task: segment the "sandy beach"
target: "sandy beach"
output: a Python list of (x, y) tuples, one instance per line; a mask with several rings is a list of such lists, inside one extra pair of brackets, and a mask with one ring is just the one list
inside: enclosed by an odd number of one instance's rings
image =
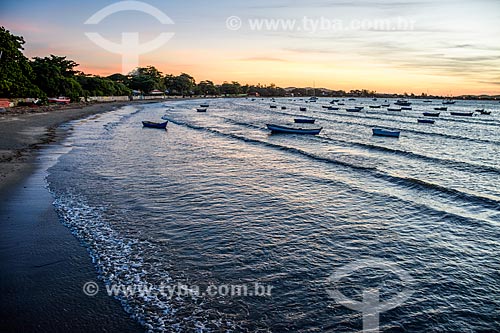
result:
[(102, 293), (90, 298), (82, 292), (82, 286), (89, 281), (95, 281), (103, 289), (103, 284), (98, 281), (95, 269), (86, 250), (60, 221), (52, 206), (53, 198), (46, 188), (45, 180), (45, 170), (57, 154), (58, 142), (66, 136), (68, 130), (58, 127), (63, 123), (112, 110), (131, 103), (119, 102), (72, 107), (54, 110), (15, 110), (0, 116), (0, 215), (1, 224), (0, 229), (0, 290), (2, 294), (0, 328), (4, 332), (24, 332), (28, 331), (51, 332), (83, 331), (102, 332), (110, 331), (133, 332), (143, 331), (141, 326), (124, 311), (119, 302)]

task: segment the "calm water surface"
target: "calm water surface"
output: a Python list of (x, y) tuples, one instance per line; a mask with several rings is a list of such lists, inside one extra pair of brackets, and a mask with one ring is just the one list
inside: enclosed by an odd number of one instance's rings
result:
[[(228, 99), (210, 100), (208, 113), (195, 112), (203, 100), (132, 106), (81, 121), (65, 144), (72, 149), (49, 170), (48, 180), (60, 217), (89, 250), (101, 278), (109, 285), (151, 285), (156, 292), (161, 284), (198, 286), (202, 289), (212, 285), (261, 285), (273, 287), (270, 296), (243, 296), (190, 294), (173, 297), (163, 294), (119, 296), (126, 310), (152, 332), (173, 331), (350, 332), (363, 330), (362, 313), (343, 307), (326, 292), (332, 288), (359, 302), (366, 288), (378, 288), (382, 303), (403, 291), (412, 293), (401, 305), (380, 315), (380, 331), (500, 332), (500, 103), (460, 101), (448, 108), (453, 111), (471, 111), (481, 107), (493, 111), (492, 116), (454, 117), (443, 111), (434, 125), (418, 124), (417, 119), (438, 105), (414, 102), (412, 111), (394, 112), (368, 108), (375, 101), (360, 99), (346, 104), (366, 107), (360, 114), (321, 108), (331, 100), (323, 99), (314, 104), (288, 98), (275, 100)], [(270, 135), (265, 123), (290, 123), (295, 115), (313, 116), (324, 129), (319, 136)], [(357, 259), (391, 262), (411, 277), (411, 282), (382, 267), (361, 267), (332, 286), (329, 277)], [(372, 127), (401, 129), (400, 139), (371, 136)], [(160, 121), (162, 116), (169, 120), (168, 131), (141, 128), (141, 120)], [(299, 112), (299, 106), (307, 106), (308, 112)]]

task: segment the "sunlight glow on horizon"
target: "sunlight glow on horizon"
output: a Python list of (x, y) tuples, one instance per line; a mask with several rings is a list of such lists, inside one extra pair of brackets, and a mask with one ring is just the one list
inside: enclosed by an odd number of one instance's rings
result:
[[(213, 4), (196, 0), (189, 3), (167, 3), (159, 1), (146, 1), (168, 14), (176, 24), (167, 28), (176, 34), (172, 40), (158, 50), (140, 57), (140, 66), (153, 65), (165, 74), (178, 74), (185, 72), (195, 77), (196, 81), (209, 80), (219, 83), (236, 80), (242, 84), (275, 84), (282, 87), (302, 87), (313, 86), (337, 90), (366, 89), (384, 93), (427, 93), (439, 95), (484, 94), (500, 95), (500, 27), (497, 23), (500, 18), (500, 2), (492, 0), (480, 0), (473, 3), (463, 0), (445, 0), (436, 4), (428, 0), (419, 1), (369, 0), (364, 2), (326, 1), (319, 0), (315, 2), (281, 0), (259, 1), (248, 4), (238, 4), (225, 0)], [(121, 56), (104, 51), (87, 39), (83, 33), (90, 28), (82, 23), (99, 9), (116, 2), (91, 0), (84, 6), (76, 2), (59, 0), (49, 6), (31, 1), (23, 3), (9, 2), (0, 5), (0, 23), (12, 32), (25, 38), (25, 55), (30, 56), (64, 55), (80, 64), (79, 69), (86, 73), (106, 76), (121, 71)], [(322, 17), (347, 21), (353, 20), (402, 19), (415, 21), (414, 31), (379, 31), (367, 29), (340, 31), (257, 31), (250, 29), (248, 20), (257, 18), (301, 20), (305, 16), (312, 19)], [(110, 40), (118, 41), (121, 31), (141, 31), (141, 42), (151, 40), (164, 28), (146, 15), (123, 12), (108, 18), (94, 29)], [(226, 18), (233, 15), (241, 17), (244, 26), (236, 32), (226, 28)], [(58, 5), (63, 17), (53, 17), (48, 12)], [(30, 13), (29, 19), (24, 15)]]

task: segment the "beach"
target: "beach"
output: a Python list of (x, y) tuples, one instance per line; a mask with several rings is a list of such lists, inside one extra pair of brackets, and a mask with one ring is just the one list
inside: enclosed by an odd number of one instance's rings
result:
[(98, 282), (96, 270), (86, 250), (60, 221), (53, 207), (53, 198), (46, 187), (46, 168), (59, 155), (54, 150), (66, 136), (72, 126), (60, 126), (71, 121), (106, 112), (134, 103), (118, 102), (78, 106), (42, 112), (35, 110), (9, 112), (0, 115), (0, 152), (0, 201), (0, 261), (2, 301), (0, 307), (0, 330), (4, 332), (59, 332), (76, 331), (99, 332), (119, 331), (124, 332), (140, 332), (143, 328), (124, 311), (119, 302), (103, 294), (92, 297), (86, 296), (81, 289), (88, 280)]
[[(420, 124), (423, 113), (441, 105), (441, 101), (412, 100), (412, 110), (369, 109), (372, 99), (347, 100), (344, 107), (329, 111), (330, 98), (321, 98), (315, 103), (296, 98), (259, 99), (221, 98), (109, 106), (76, 121), (53, 121), (54, 130), (38, 131), (29, 144), (12, 129), (11, 148), (21, 149), (20, 162), (2, 196), (0, 241), (3, 301), (1, 305), (3, 331), (112, 331), (189, 332), (193, 331), (278, 332), (362, 331), (362, 313), (345, 306), (332, 289), (360, 301), (358, 291), (375, 287), (383, 305), (399, 300), (380, 316), (380, 331), (498, 331), (498, 255), (500, 190), (498, 160), (500, 109), (495, 102), (458, 101), (452, 110), (464, 113), (484, 106), (493, 114), (462, 117), (443, 111), (434, 124)], [(265, 124), (288, 124), (305, 115), (323, 129), (316, 135), (272, 134)], [(374, 127), (399, 129), (400, 138), (372, 136)], [(168, 121), (167, 130), (142, 127), (142, 121)], [(90, 282), (97, 283), (100, 291), (92, 297), (84, 295), (83, 286)], [(107, 295), (108, 287), (116, 290), (115, 299)], [(346, 110), (356, 106), (364, 108), (354, 114)], [(208, 105), (206, 112), (196, 112), (202, 103)]]

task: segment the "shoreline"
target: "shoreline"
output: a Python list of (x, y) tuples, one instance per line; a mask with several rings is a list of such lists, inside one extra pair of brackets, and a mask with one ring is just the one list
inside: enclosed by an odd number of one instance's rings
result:
[(45, 183), (46, 171), (62, 152), (64, 148), (61, 144), (71, 131), (71, 126), (61, 126), (72, 121), (84, 119), (93, 115), (112, 111), (127, 105), (157, 103), (164, 100), (145, 101), (100, 103), (87, 106), (39, 113), (3, 115), (0, 119), (0, 132), (2, 136), (0, 143), (0, 244), (0, 290), (2, 294), (0, 330), (8, 332), (36, 331), (64, 332), (68, 330), (102, 332), (116, 331), (125, 332), (141, 332), (145, 329), (126, 313), (119, 301), (102, 292), (93, 297), (86, 296), (81, 289), (86, 282), (94, 282), (104, 291), (106, 286), (100, 280), (87, 250), (61, 222), (53, 207), (53, 198)]
[(32, 112), (38, 110), (26, 108), (15, 110), (10, 110), (6, 113), (0, 114), (0, 132), (2, 136), (0, 142), (0, 195), (6, 192), (33, 172), (37, 151), (44, 145), (59, 141), (66, 135), (66, 131), (59, 129), (59, 126), (70, 121), (85, 118), (89, 116), (106, 112), (128, 105), (157, 103), (178, 100), (169, 98), (168, 100), (144, 100), (119, 102), (96, 103), (88, 105), (77, 104), (66, 108), (46, 109), (38, 109), (43, 112)]

